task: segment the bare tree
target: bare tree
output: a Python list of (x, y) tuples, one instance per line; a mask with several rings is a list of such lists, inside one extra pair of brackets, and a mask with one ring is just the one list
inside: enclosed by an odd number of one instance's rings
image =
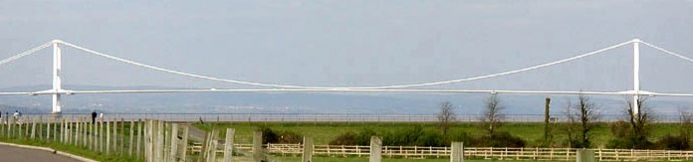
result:
[(493, 94), (487, 98), (485, 102), (485, 107), (482, 118), (481, 119), (483, 125), (487, 131), (489, 136), (491, 136), (495, 134), (496, 133), (496, 129), (502, 125), (502, 120), (504, 119), (504, 115), (500, 112), (505, 108), (501, 105), (500, 100), (496, 94)]
[(680, 136), (684, 138), (684, 141), (689, 142), (690, 140), (691, 132), (693, 128), (693, 114), (692, 114), (689, 112), (681, 110), (679, 110), (680, 114), (679, 116), (680, 128)]
[(439, 128), (443, 131), (443, 134), (447, 134), (452, 122), (456, 121), (456, 115), (454, 112), (454, 106), (449, 102), (443, 102), (440, 106), (440, 111), (437, 117), (438, 119), (439, 124)]
[(580, 143), (581, 147), (585, 148), (590, 147), (591, 144), (589, 136), (590, 131), (594, 128), (595, 124), (594, 122), (599, 119), (600, 116), (598, 112), (598, 108), (587, 96), (581, 95), (578, 98), (578, 103), (576, 107), (578, 114), (576, 114), (579, 118), (581, 129), (580, 139)]
[(550, 111), (550, 107), (551, 99), (548, 97), (546, 97), (545, 100), (544, 119), (544, 137), (543, 142), (545, 146), (547, 146), (551, 145), (552, 139), (553, 137), (551, 133), (551, 129), (550, 124), (551, 120)]
[(577, 117), (573, 111), (574, 107), (571, 101), (569, 99), (565, 108), (563, 112), (566, 118), (566, 121), (565, 128), (563, 129), (566, 133), (567, 137), (568, 147), (574, 147), (577, 140), (577, 137), (575, 132), (577, 131)]
[(649, 129), (648, 131), (650, 125), (654, 120), (648, 106), (644, 104), (646, 104), (647, 98), (641, 97), (636, 101), (638, 104), (638, 108), (639, 112), (634, 114), (634, 105), (632, 101), (628, 100), (627, 103), (628, 108), (626, 113), (628, 121), (631, 126), (632, 132), (632, 139), (633, 148), (647, 148), (650, 143), (647, 138), (649, 134)]

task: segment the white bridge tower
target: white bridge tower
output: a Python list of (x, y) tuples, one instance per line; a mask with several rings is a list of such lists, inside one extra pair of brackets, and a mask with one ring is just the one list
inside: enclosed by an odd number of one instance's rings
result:
[(640, 107), (639, 103), (640, 87), (639, 71), (640, 69), (640, 51), (639, 49), (640, 39), (634, 39), (633, 42), (633, 89), (632, 112), (633, 115), (636, 116), (638, 115)]
[(61, 50), (59, 46), (60, 41), (58, 40), (54, 40), (52, 41), (53, 51), (53, 80), (52, 87), (53, 85), (52, 92), (53, 90), (52, 99), (52, 112), (53, 114), (57, 114), (61, 113), (61, 96), (60, 92), (62, 92), (62, 86), (60, 74), (61, 72)]

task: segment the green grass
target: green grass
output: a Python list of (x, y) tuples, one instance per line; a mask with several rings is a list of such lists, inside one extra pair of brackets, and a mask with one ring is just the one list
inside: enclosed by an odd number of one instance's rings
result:
[(8, 139), (4, 138), (0, 140), (3, 142), (35, 146), (46, 147), (54, 149), (60, 151), (80, 156), (94, 160), (98, 161), (107, 162), (139, 162), (143, 160), (138, 160), (128, 156), (123, 156), (111, 154), (112, 155), (108, 155), (87, 149), (89, 148), (75, 146), (71, 145), (67, 145), (55, 142), (49, 142), (37, 140), (17, 139)]
[[(341, 157), (313, 157), (313, 161), (318, 162), (368, 162), (368, 157), (345, 157), (347, 158)], [(442, 159), (413, 159), (391, 158), (383, 158), (381, 162), (449, 162), (451, 159), (440, 158)], [(269, 161), (275, 160), (278, 162), (300, 162), (302, 158), (298, 157), (273, 157)], [(465, 162), (491, 162), (495, 161), (504, 162), (526, 162), (532, 160), (470, 160), (466, 159)], [(568, 162), (566, 161), (541, 161), (544, 162)]]
[[(46, 137), (47, 125), (45, 124), (37, 124), (37, 138), (34, 140), (30, 140), (26, 137), (22, 138), (14, 137), (10, 138), (5, 136), (7, 132), (6, 131), (6, 125), (0, 126), (0, 141), (10, 143), (35, 146), (46, 147), (91, 159), (99, 161), (108, 162), (138, 162), (142, 161), (130, 156), (125, 155), (121, 155), (100, 153), (96, 151), (90, 149), (86, 147), (79, 146), (75, 146), (71, 144), (64, 144), (59, 142), (55, 142), (51, 139), (50, 141), (38, 137)], [(124, 128), (119, 125), (118, 130), (118, 135), (123, 137), (128, 140), (120, 142), (129, 142), (129, 123), (127, 123)], [(19, 131), (26, 132), (26, 127), (13, 127), (13, 132), (18, 133)]]
[[(313, 161), (318, 162), (368, 162), (368, 157), (350, 157), (346, 158), (336, 157), (313, 157)], [(383, 158), (381, 162), (449, 162), (449, 159), (407, 159), (387, 158)], [(302, 158), (298, 157), (275, 157), (270, 160), (275, 160), (278, 162), (300, 162)], [(489, 162), (493, 161), (512, 162), (527, 162), (527, 160), (522, 161), (512, 160), (465, 160), (465, 162)], [(543, 161), (546, 162), (560, 162), (558, 161)]]
[[(345, 158), (337, 157), (313, 157), (313, 161), (318, 162), (368, 162), (368, 157), (349, 157)], [(451, 160), (442, 158), (443, 159), (410, 159), (388, 158), (383, 158), (381, 162), (448, 162)], [(275, 160), (278, 162), (300, 162), (302, 158), (298, 157), (274, 157), (269, 160)], [(469, 160), (466, 159), (465, 162), (523, 162), (527, 162), (532, 160), (473, 160), (475, 159)], [(540, 162), (570, 162), (568, 161), (550, 161), (546, 160)], [(653, 160), (649, 162), (654, 162)], [(573, 161), (575, 160), (570, 160)]]
[[(373, 130), (380, 134), (393, 131), (420, 126), (424, 129), (432, 131), (437, 131), (436, 123), (270, 123), (259, 123), (240, 122), (236, 123), (219, 123), (193, 124), (198, 128), (209, 131), (211, 128), (218, 129), (222, 136), (226, 128), (236, 128), (236, 133), (235, 140), (241, 143), (251, 143), (252, 139), (252, 132), (259, 127), (268, 127), (276, 131), (292, 131), (305, 136), (312, 136), (316, 144), (327, 144), (341, 134), (348, 132), (358, 132), (367, 129)], [(529, 147), (538, 145), (538, 141), (543, 138), (543, 131), (544, 125), (541, 123), (507, 123), (498, 130), (506, 131), (527, 141)], [(604, 147), (613, 138), (608, 124), (604, 123), (599, 123), (593, 130), (591, 134), (591, 139), (594, 147)], [(674, 134), (679, 132), (677, 124), (668, 123), (653, 124), (652, 131), (652, 140), (656, 140), (667, 134)], [(464, 131), (475, 137), (481, 136), (485, 133), (477, 123), (460, 123), (453, 126), (450, 131)], [(561, 129), (562, 125), (553, 125), (554, 129), (553, 133), (555, 141), (559, 142), (567, 139), (565, 131)]]

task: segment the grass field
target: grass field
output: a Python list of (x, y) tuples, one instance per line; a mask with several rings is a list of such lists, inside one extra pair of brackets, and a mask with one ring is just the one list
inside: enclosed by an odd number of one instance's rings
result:
[[(318, 162), (367, 162), (370, 160), (366, 157), (359, 157), (361, 158), (353, 157), (346, 158), (334, 157), (313, 157), (313, 161)], [(451, 159), (399, 159), (387, 158), (383, 158), (381, 162), (449, 162)], [(300, 162), (302, 158), (298, 157), (277, 157), (270, 160), (275, 160), (279, 162)], [(465, 160), (465, 162), (490, 162), (494, 161), (511, 162), (526, 162), (528, 161), (504, 160)], [(544, 162), (568, 162), (566, 161), (541, 161)]]
[[(318, 162), (368, 162), (368, 157), (350, 157), (346, 158), (334, 157), (313, 157), (313, 161)], [(381, 162), (448, 162), (451, 160), (449, 159), (405, 159), (383, 158)], [(275, 160), (278, 162), (300, 162), (302, 158), (298, 157), (276, 157), (270, 160)], [(465, 162), (527, 162), (532, 160), (470, 160), (466, 159)], [(540, 161), (543, 162), (571, 162), (575, 160), (569, 161)], [(649, 162), (655, 162), (654, 160)]]
[(141, 161), (128, 156), (122, 156), (113, 154), (107, 155), (90, 150), (88, 148), (75, 146), (71, 145), (62, 144), (57, 142), (50, 142), (34, 140), (18, 139), (0, 139), (0, 141), (11, 143), (26, 145), (45, 147), (51, 148), (60, 151), (80, 156), (98, 161), (111, 162), (136, 162)]
[[(260, 127), (268, 127), (276, 131), (290, 131), (295, 132), (301, 135), (314, 137), (315, 144), (327, 144), (341, 134), (351, 131), (356, 132), (368, 129), (381, 133), (391, 132), (402, 129), (413, 128), (420, 125), (423, 129), (432, 130), (437, 130), (435, 123), (256, 123), (241, 122), (237, 123), (207, 123), (203, 124), (197, 123), (193, 125), (203, 130), (218, 129), (223, 135), (225, 128), (236, 128), (236, 134), (235, 140), (241, 143), (251, 143), (252, 139), (252, 132)], [(527, 141), (529, 147), (537, 145), (539, 140), (543, 138), (543, 123), (506, 123), (500, 129), (500, 131), (506, 131)], [(601, 123), (596, 126), (590, 135), (594, 146), (603, 148), (612, 137), (609, 124), (605, 123)], [(652, 125), (652, 138), (655, 140), (667, 134), (673, 134), (679, 131), (677, 124), (669, 123), (662, 123)], [(468, 133), (473, 136), (480, 136), (485, 133), (477, 123), (461, 123), (455, 125), (451, 128), (451, 132), (458, 131), (463, 131)], [(554, 124), (553, 133), (555, 141), (565, 141), (566, 135), (564, 129), (561, 129), (562, 125)]]
[[(193, 125), (204, 130), (232, 128), (236, 129), (236, 139), (237, 143), (252, 143), (251, 133), (259, 127), (269, 127), (276, 131), (290, 131), (295, 132), (301, 135), (306, 135), (314, 137), (316, 144), (326, 144), (342, 133), (351, 131), (356, 132), (369, 129), (379, 133), (390, 132), (405, 129), (420, 127), (427, 130), (434, 131), (438, 131), (435, 123), (323, 123), (253, 123), (241, 122), (237, 123), (196, 123)], [(109, 155), (101, 154), (83, 147), (61, 144), (57, 142), (50, 142), (38, 140), (14, 139), (0, 138), (0, 140), (6, 142), (47, 147), (101, 161), (123, 162), (138, 161), (127, 156)], [(539, 123), (507, 123), (499, 130), (509, 132), (524, 139), (529, 143), (529, 147), (535, 145), (537, 140), (542, 138), (543, 134), (543, 124)], [(608, 124), (599, 124), (593, 131), (592, 139), (595, 147), (602, 147), (611, 137), (610, 129)], [(658, 138), (669, 133), (673, 134), (678, 132), (678, 128), (677, 124), (654, 124), (652, 130), (653, 138)], [(470, 133), (473, 136), (479, 136), (483, 135), (483, 131), (478, 124), (470, 123), (461, 123), (453, 126), (451, 131), (462, 131)], [(364, 162), (368, 160), (367, 158), (350, 157), (345, 158), (341, 157), (315, 157), (315, 162)], [(383, 162), (408, 162), (412, 161), (423, 162), (437, 162), (450, 161), (447, 159), (396, 159), (384, 158)], [(564, 132), (560, 129), (561, 125), (554, 125), (554, 134), (558, 141), (565, 138)], [(300, 157), (275, 157), (271, 159), (280, 162), (287, 162), (300, 161)], [(486, 162), (495, 160), (465, 160), (473, 162)], [(126, 124), (125, 130), (118, 129), (120, 133), (128, 132)], [(221, 131), (220, 137), (223, 137), (224, 131)]]

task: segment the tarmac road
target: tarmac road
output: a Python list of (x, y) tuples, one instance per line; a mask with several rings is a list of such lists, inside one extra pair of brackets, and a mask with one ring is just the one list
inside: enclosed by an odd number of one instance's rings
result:
[(44, 150), (40, 150), (16, 147), (4, 145), (0, 145), (0, 162), (81, 162), (81, 161), (68, 157), (52, 153)]

